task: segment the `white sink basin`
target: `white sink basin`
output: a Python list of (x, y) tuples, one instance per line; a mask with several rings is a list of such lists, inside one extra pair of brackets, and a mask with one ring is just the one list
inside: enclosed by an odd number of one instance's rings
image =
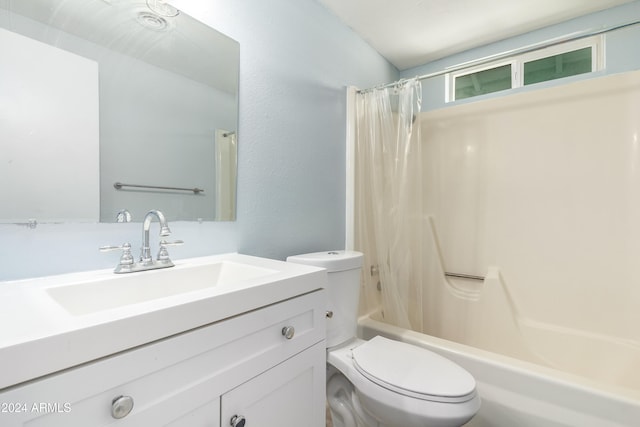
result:
[(199, 265), (180, 265), (170, 268), (132, 273), (112, 275), (89, 282), (53, 287), (46, 289), (47, 294), (68, 312), (73, 315), (84, 315), (125, 306), (210, 288), (227, 288), (236, 286), (251, 279), (260, 278), (277, 272), (277, 270), (270, 269), (242, 263), (223, 260), (218, 262)]
[(11, 369), (4, 369), (0, 378), (0, 389), (4, 388), (206, 325), (320, 289), (326, 286), (326, 271), (315, 267), (234, 253), (175, 260), (175, 267), (134, 273), (114, 274), (112, 268), (13, 281), (0, 282), (0, 360)]

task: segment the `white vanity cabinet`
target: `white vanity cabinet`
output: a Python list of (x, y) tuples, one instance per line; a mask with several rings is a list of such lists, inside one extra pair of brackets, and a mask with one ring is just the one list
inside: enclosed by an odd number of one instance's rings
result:
[[(325, 352), (325, 297), (322, 289), (126, 351), (0, 391), (0, 425), (4, 427), (98, 427), (102, 426), (141, 427), (169, 426), (174, 427), (208, 427), (231, 426), (234, 419), (237, 426), (253, 427), (324, 426)], [(174, 319), (167, 317), (164, 321), (170, 323)]]

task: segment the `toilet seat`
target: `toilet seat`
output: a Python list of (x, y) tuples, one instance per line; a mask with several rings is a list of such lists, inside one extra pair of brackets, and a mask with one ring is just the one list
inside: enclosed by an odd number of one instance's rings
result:
[(396, 393), (409, 397), (436, 402), (449, 403), (461, 403), (473, 399), (476, 395), (474, 378), (466, 371), (449, 360), (423, 348), (378, 336), (352, 349), (353, 365), (358, 372), (366, 378), (378, 385)]
[[(425, 380), (413, 381), (404, 374), (415, 375), (408, 370), (403, 371), (390, 368), (425, 365), (429, 362), (413, 354), (414, 349), (434, 356), (439, 357), (425, 349), (405, 343), (398, 347), (387, 339), (378, 337), (368, 341), (357, 339), (329, 348), (327, 352), (327, 362), (330, 367), (329, 376), (341, 374), (352, 384), (355, 392), (354, 397), (346, 399), (350, 402), (355, 398), (363, 412), (385, 426), (422, 427), (426, 425), (440, 427), (458, 427), (469, 421), (479, 410), (481, 403), (480, 397), (475, 389), (475, 381), (471, 376), (471, 382), (461, 388), (442, 388), (437, 393), (435, 385), (431, 386), (417, 387), (416, 384), (429, 383)], [(380, 360), (380, 369), (368, 366), (368, 357)], [(443, 365), (445, 371), (450, 372), (467, 371), (451, 362), (456, 369)], [(398, 378), (391, 379), (385, 375), (385, 370), (397, 374)], [(376, 375), (364, 373), (363, 365)], [(425, 366), (425, 375), (431, 370)], [(354, 358), (359, 360), (357, 368)], [(443, 396), (443, 390), (449, 394)], [(364, 346), (364, 350), (357, 350)], [(360, 410), (354, 409), (356, 413)]]

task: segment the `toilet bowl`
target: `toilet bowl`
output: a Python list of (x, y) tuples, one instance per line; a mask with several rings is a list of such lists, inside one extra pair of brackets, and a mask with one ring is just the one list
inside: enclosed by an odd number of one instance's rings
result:
[(480, 403), (474, 378), (465, 370), (451, 361), (425, 349), (379, 336), (367, 341), (356, 338), (358, 303), (362, 254), (354, 251), (329, 251), (287, 257), (287, 261), (327, 268), (328, 273), (327, 340), (327, 400), (335, 427), (459, 427), (469, 421), (479, 409)]
[[(429, 426), (446, 427), (458, 427), (469, 421), (478, 410), (480, 405), (473, 377), (453, 362), (424, 349), (378, 336), (369, 341), (356, 339), (336, 348), (329, 349), (327, 356), (328, 369), (327, 376), (329, 385), (335, 375), (344, 376), (353, 386), (352, 392), (337, 393), (343, 400), (330, 395), (328, 387), (328, 401), (333, 414), (334, 405), (348, 406), (356, 415), (352, 417), (356, 422), (342, 424), (334, 422), (335, 427), (365, 426), (370, 427), (386, 426), (421, 427)], [(353, 405), (353, 393), (359, 401)]]

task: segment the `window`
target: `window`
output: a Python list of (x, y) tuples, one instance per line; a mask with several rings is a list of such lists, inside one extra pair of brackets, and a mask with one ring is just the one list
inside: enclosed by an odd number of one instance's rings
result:
[(523, 63), (524, 85), (532, 84), (585, 73), (592, 72), (592, 48), (588, 47), (582, 49), (551, 56)]
[(513, 57), (508, 61), (503, 60), (480, 66), (447, 74), (447, 102), (534, 84), (538, 83), (596, 71), (603, 69), (603, 36), (594, 36), (541, 49)]
[(455, 82), (455, 99), (462, 99), (503, 90), (509, 89), (513, 86), (512, 77), (512, 64), (507, 64), (467, 74), (456, 77)]

